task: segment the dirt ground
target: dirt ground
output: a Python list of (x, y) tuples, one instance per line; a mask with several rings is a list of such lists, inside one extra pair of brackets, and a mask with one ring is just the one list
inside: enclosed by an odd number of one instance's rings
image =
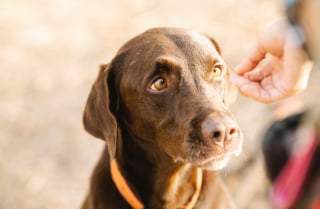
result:
[[(241, 0), (207, 1), (175, 0), (149, 1), (145, 0), (91, 1), (80, 0), (54, 1), (0, 0), (0, 160), (0, 209), (36, 209), (79, 208), (87, 190), (90, 174), (104, 144), (103, 142), (92, 137), (84, 131), (81, 121), (82, 113), (87, 96), (98, 71), (98, 65), (109, 61), (121, 45), (127, 40), (151, 27), (170, 26), (192, 28), (211, 34), (220, 44), (226, 61), (232, 69), (240, 60), (252, 42), (266, 26), (281, 16), (283, 10), (280, 0)], [(230, 166), (221, 172), (226, 181), (239, 208), (268, 209), (268, 184), (265, 178), (260, 153), (260, 135), (271, 119), (274, 105), (263, 105), (240, 96), (233, 106), (234, 112), (245, 134), (244, 154), (232, 162)], [(307, 94), (303, 96), (306, 100), (311, 97)], [(311, 83), (310, 88), (316, 86)]]

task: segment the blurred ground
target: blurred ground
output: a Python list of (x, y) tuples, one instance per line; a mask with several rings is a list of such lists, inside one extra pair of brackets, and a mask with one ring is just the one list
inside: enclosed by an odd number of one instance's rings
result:
[[(207, 1), (171, 0), (153, 1), (140, 0), (98, 1), (72, 0), (66, 1), (58, 0), (54, 1), (0, 0), (0, 140), (0, 209), (37, 209), (78, 208), (87, 191), (90, 174), (103, 146), (103, 142), (90, 136), (83, 130), (81, 121), (82, 113), (87, 96), (98, 71), (98, 65), (109, 61), (118, 49), (125, 41), (151, 27), (162, 26), (174, 26), (191, 28), (206, 32), (216, 38), (222, 47), (224, 57), (232, 68), (237, 64), (262, 29), (282, 15), (281, 2), (274, 0), (243, 0)], [(233, 108), (245, 134), (245, 152), (221, 173), (225, 178), (239, 208), (270, 208), (267, 203), (268, 190), (260, 157), (259, 136), (272, 117), (272, 105), (262, 105), (240, 96)], [(307, 94), (302, 96), (307, 99), (311, 97)], [(310, 89), (314, 86), (312, 81)]]

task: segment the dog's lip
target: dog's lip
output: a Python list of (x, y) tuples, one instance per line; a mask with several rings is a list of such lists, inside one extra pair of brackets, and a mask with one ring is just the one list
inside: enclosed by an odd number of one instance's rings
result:
[(229, 152), (231, 153), (227, 153), (216, 156), (211, 157), (206, 159), (197, 165), (200, 167), (206, 170), (215, 171), (221, 170), (221, 169), (225, 168), (231, 159), (236, 156), (239, 155), (239, 152)]
[(215, 156), (210, 157), (206, 159), (201, 162), (201, 165), (203, 165), (213, 162), (217, 162), (228, 161), (232, 158), (237, 156), (240, 155), (241, 151), (241, 150), (237, 151), (236, 151), (223, 154)]

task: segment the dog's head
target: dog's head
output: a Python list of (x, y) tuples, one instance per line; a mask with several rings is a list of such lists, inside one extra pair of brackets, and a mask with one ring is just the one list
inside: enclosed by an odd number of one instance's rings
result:
[(155, 28), (147, 31), (129, 41), (119, 50), (117, 54), (109, 64), (101, 67), (100, 72), (88, 99), (84, 114), (84, 124), (87, 131), (97, 137), (107, 141), (111, 158), (115, 155), (116, 150), (117, 130), (126, 128), (136, 137), (144, 141), (151, 142), (175, 161), (179, 161), (214, 170), (224, 167), (231, 157), (240, 153), (242, 142), (242, 135), (227, 106), (235, 95), (235, 90), (228, 81), (230, 71), (221, 57), (218, 44), (208, 36), (194, 31), (172, 28)]

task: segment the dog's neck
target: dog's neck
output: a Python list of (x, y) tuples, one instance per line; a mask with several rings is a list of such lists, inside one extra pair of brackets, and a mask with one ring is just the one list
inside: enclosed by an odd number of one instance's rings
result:
[(199, 175), (199, 170), (196, 168), (188, 164), (178, 163), (174, 162), (168, 155), (160, 151), (158, 147), (152, 143), (140, 139), (128, 133), (122, 133), (121, 140), (118, 140), (117, 155), (117, 163), (118, 161), (120, 171), (135, 194), (145, 205), (146, 208), (180, 208), (191, 200), (196, 191), (196, 182)]

